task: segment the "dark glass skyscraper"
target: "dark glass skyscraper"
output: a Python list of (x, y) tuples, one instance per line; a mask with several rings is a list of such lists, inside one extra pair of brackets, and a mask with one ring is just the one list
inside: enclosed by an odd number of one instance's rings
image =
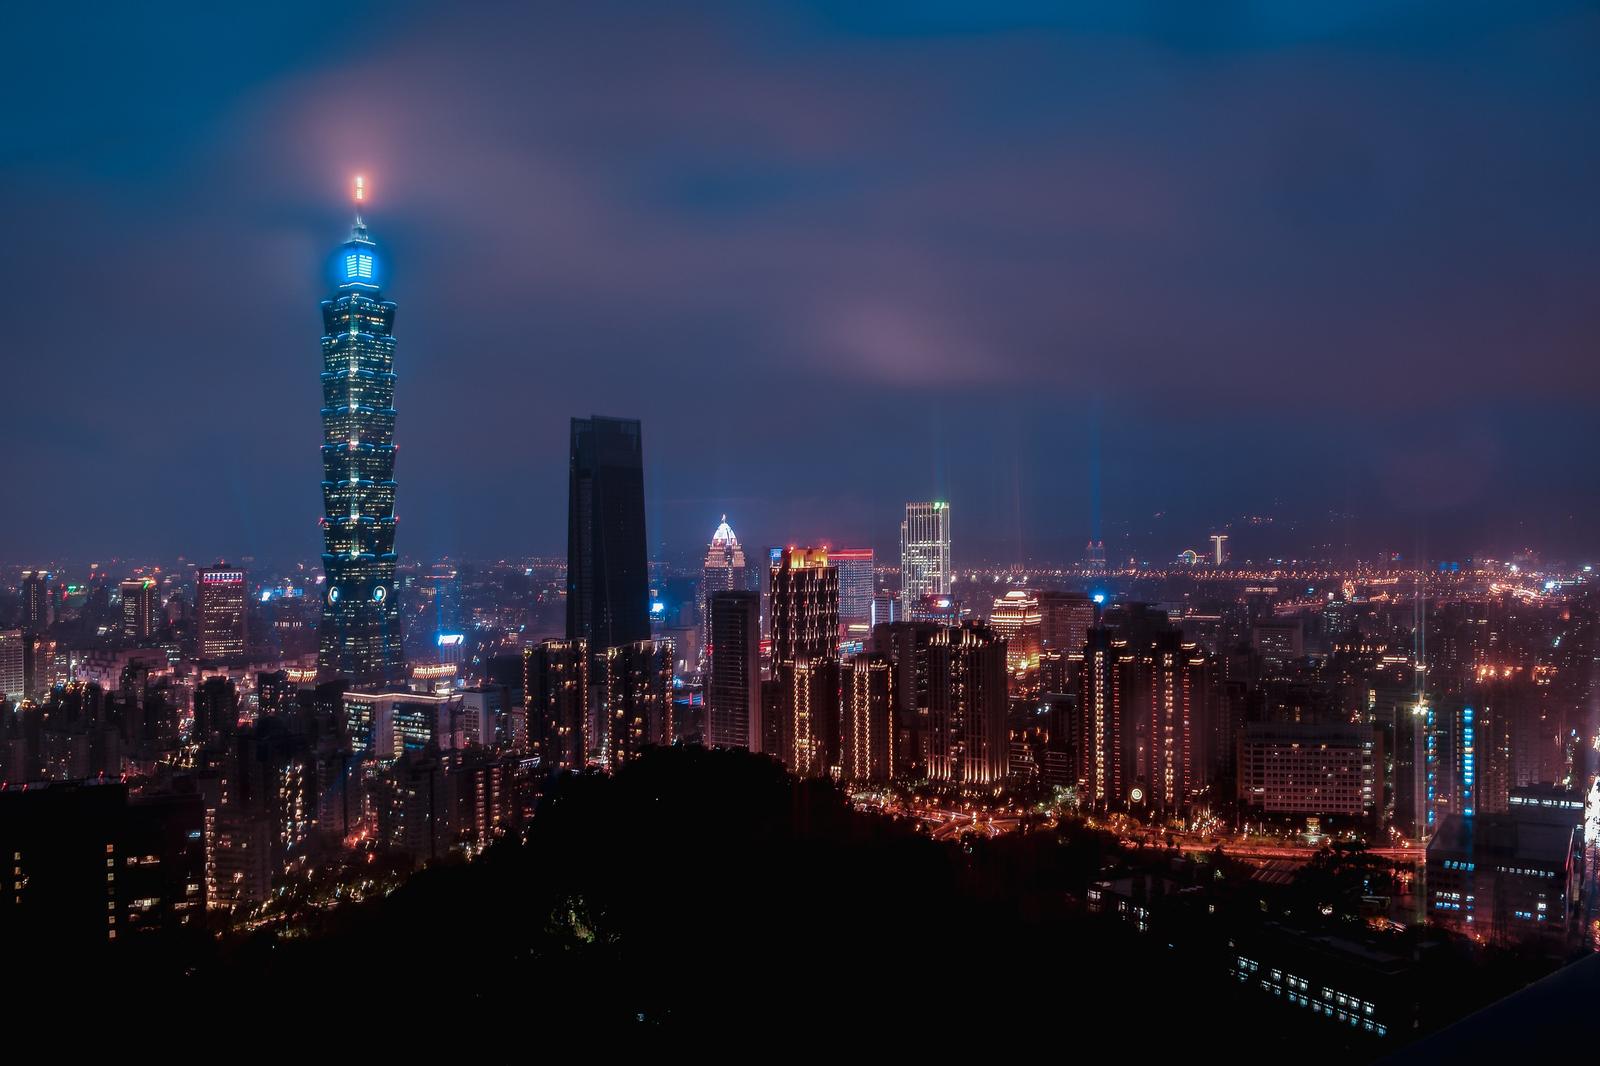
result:
[(571, 420), (567, 597), (567, 639), (584, 639), (593, 653), (650, 639), (649, 598), (644, 505), (641, 430), (640, 421), (596, 416)]
[(347, 678), (360, 685), (399, 682), (404, 674), (402, 638), (394, 587), (395, 566), (394, 469), (394, 303), (382, 298), (383, 264), (358, 211), (364, 193), (357, 179), (358, 213), (350, 238), (336, 250), (331, 265), (332, 294), (322, 302), (323, 478), (325, 550), (323, 556), (326, 579), (321, 612), (319, 672), (323, 679)]
[(760, 594), (742, 589), (712, 591), (707, 599), (709, 670), (705, 690), (706, 725), (705, 740), (707, 745), (761, 751), (764, 731), (762, 715), (760, 645)]
[(23, 602), (22, 625), (24, 632), (37, 634), (47, 631), (54, 619), (53, 601), (54, 585), (53, 575), (43, 570), (23, 572), (22, 589)]

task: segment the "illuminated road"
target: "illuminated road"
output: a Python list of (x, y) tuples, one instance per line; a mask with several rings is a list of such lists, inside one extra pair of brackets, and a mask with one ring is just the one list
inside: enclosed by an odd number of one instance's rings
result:
[[(951, 816), (949, 820), (937, 823), (931, 834), (933, 840), (949, 840), (958, 838), (962, 832), (970, 829), (985, 833), (992, 837), (1015, 831), (1021, 823), (1017, 818), (1007, 818), (987, 819), (977, 823), (971, 815), (960, 814)], [(929, 824), (935, 824), (927, 819), (923, 820)]]
[[(1224, 854), (1229, 857), (1245, 860), (1262, 860), (1285, 859), (1309, 862), (1316, 854), (1318, 849), (1310, 847), (1230, 842), (1220, 842)], [(1421, 865), (1425, 860), (1425, 850), (1420, 848), (1368, 848), (1364, 854), (1399, 863)], [(1178, 841), (1177, 848), (1188, 853), (1209, 853), (1217, 849), (1218, 841)], [(1132, 846), (1134, 842), (1124, 841), (1125, 845)]]
[[(1017, 830), (1022, 825), (1022, 818), (1010, 815), (994, 817), (976, 815), (972, 812), (871, 803), (862, 807), (898, 816), (916, 818), (929, 828), (933, 840), (954, 840), (971, 829), (994, 837)], [(1186, 853), (1211, 853), (1220, 845), (1225, 856), (1243, 861), (1262, 863), (1272, 860), (1310, 861), (1320, 849), (1313, 846), (1188, 837), (1178, 837), (1174, 846)], [(1425, 862), (1426, 852), (1422, 847), (1367, 848), (1364, 854), (1400, 864), (1420, 866)], [(1155, 849), (1165, 849), (1166, 834), (1160, 834), (1143, 840), (1144, 846)], [(1120, 839), (1123, 846), (1132, 849), (1140, 846), (1141, 840), (1124, 836)], [(1046, 828), (1054, 825), (1053, 819), (1047, 819), (1040, 826)]]

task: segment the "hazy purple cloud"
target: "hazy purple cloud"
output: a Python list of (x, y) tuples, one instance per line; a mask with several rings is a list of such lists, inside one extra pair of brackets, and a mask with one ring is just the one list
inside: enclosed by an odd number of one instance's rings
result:
[(1595, 13), (1575, 3), (1510, 10), (1495, 18), (1330, 5), (1294, 15), (1241, 5), (1231, 18), (1136, 17), (1093, 6), (1065, 16), (1000, 5), (980, 17), (906, 9), (881, 17), (837, 7), (683, 12), (626, 5), (356, 11), (323, 42), (309, 15), (261, 16), (231, 62), (192, 56), (183, 30), (140, 37), (141, 57), (106, 59), (129, 99), (51, 98), (31, 66), (11, 76), (41, 102), (0, 169), (9, 253), (0, 276), (0, 343), (11, 369), (14, 479), (28, 518), (0, 535), (6, 556), (111, 548), (284, 556), (315, 551), (318, 267), (347, 224), (343, 193), (351, 173), (370, 175), (373, 229), (391, 256), (400, 335), (401, 549), (419, 552), (559, 551), (564, 531), (566, 418), (599, 410), (645, 418), (655, 549), (690, 554), (729, 503), (753, 543), (804, 536), (892, 545), (898, 504), (933, 492), (959, 501), (970, 552), (1063, 554), (1088, 536), (1090, 424), (1099, 425), (1107, 522), (1164, 510), (1186, 543), (1243, 511), (1273, 509), (1304, 524), (1357, 502), (1373, 536), (1430, 533), (1463, 552), (1499, 544), (1528, 515), (1573, 509), (1556, 495), (1600, 445), (1581, 400), (1595, 391), (1600, 242)]

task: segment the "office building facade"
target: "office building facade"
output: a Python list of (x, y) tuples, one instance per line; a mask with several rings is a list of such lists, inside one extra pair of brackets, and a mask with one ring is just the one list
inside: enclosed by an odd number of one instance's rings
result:
[(913, 608), (924, 596), (947, 597), (951, 594), (952, 567), (951, 552), (950, 505), (944, 501), (908, 503), (901, 527), (901, 605), (904, 618), (914, 617)]
[(247, 589), (246, 572), (219, 562), (217, 566), (201, 569), (197, 572), (196, 619), (198, 634), (197, 650), (200, 658), (213, 660), (238, 658), (245, 654), (247, 637)]
[(123, 637), (130, 640), (147, 640), (155, 634), (157, 623), (159, 593), (157, 583), (152, 579), (147, 577), (123, 581), (120, 586), (122, 614), (121, 632)]
[(839, 571), (839, 607), (841, 625), (871, 624), (875, 591), (874, 554), (871, 548), (829, 549), (829, 560)]
[(1361, 724), (1302, 722), (1266, 722), (1246, 724), (1241, 735), (1238, 762), (1238, 798), (1243, 806), (1267, 815), (1342, 817), (1355, 820), (1374, 819), (1381, 790), (1377, 736), (1372, 726)]

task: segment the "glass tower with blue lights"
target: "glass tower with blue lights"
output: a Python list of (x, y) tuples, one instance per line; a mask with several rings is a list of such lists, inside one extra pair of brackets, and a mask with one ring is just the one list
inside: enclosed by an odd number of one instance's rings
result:
[(321, 607), (319, 676), (322, 680), (347, 679), (359, 686), (393, 684), (404, 680), (402, 633), (394, 588), (395, 568), (394, 319), (396, 304), (383, 298), (384, 264), (359, 212), (365, 191), (359, 177), (356, 184), (357, 216), (349, 239), (337, 248), (330, 263), (331, 294), (322, 303), (322, 425), (324, 564), (326, 578)]

